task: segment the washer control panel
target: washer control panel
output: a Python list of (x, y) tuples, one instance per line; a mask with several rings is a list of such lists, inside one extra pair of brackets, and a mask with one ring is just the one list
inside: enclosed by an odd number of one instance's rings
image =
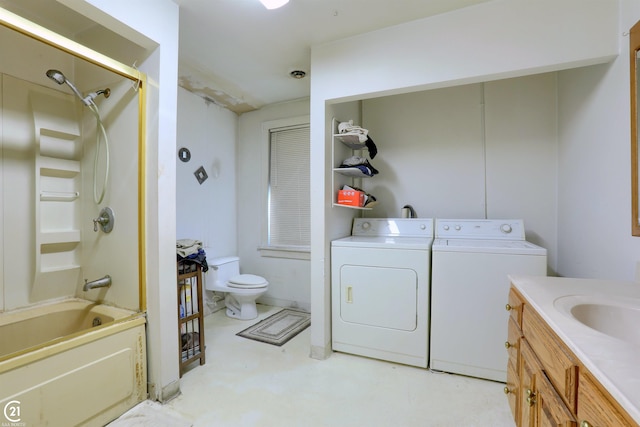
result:
[(352, 236), (391, 236), (418, 237), (433, 237), (433, 218), (357, 218), (353, 220)]
[(456, 238), (481, 239), (525, 240), (525, 233), (523, 220), (519, 219), (499, 220), (485, 219), (472, 220), (474, 219), (435, 219), (435, 238)]

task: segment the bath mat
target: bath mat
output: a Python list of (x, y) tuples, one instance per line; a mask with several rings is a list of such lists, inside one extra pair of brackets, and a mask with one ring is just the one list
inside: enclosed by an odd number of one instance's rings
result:
[(278, 346), (281, 346), (293, 338), (310, 325), (310, 314), (302, 311), (287, 309), (283, 310), (236, 334), (237, 335), (246, 338)]

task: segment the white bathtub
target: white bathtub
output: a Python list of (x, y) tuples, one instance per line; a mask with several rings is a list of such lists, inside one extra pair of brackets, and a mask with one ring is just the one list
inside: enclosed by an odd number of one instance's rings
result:
[(102, 426), (147, 398), (145, 323), (145, 315), (78, 299), (72, 299), (0, 314), (0, 425), (23, 426)]

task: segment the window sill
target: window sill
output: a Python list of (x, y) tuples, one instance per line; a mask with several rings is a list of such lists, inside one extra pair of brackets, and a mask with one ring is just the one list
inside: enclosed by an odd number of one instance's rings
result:
[(257, 249), (260, 251), (260, 255), (264, 257), (282, 258), (293, 259), (306, 260), (310, 260), (310, 249), (306, 247), (288, 247), (284, 246), (280, 247), (276, 246), (261, 246)]

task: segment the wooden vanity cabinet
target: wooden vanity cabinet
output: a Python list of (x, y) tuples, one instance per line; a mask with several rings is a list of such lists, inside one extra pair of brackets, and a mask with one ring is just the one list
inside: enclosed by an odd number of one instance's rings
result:
[[(565, 427), (577, 427), (575, 416), (575, 404), (577, 367), (564, 346), (531, 307), (524, 303), (524, 299), (512, 287), (507, 308), (510, 312), (508, 340), (505, 346), (509, 354), (507, 388), (512, 381), (511, 388), (515, 390), (514, 395), (508, 394), (511, 407), (517, 427), (540, 427), (544, 426)], [(513, 371), (509, 379), (509, 369)]]
[(508, 339), (505, 345), (509, 354), (507, 373), (507, 383), (505, 389), (517, 427), (639, 427), (588, 371), (572, 352), (513, 286), (510, 291), (507, 308), (510, 312)]

